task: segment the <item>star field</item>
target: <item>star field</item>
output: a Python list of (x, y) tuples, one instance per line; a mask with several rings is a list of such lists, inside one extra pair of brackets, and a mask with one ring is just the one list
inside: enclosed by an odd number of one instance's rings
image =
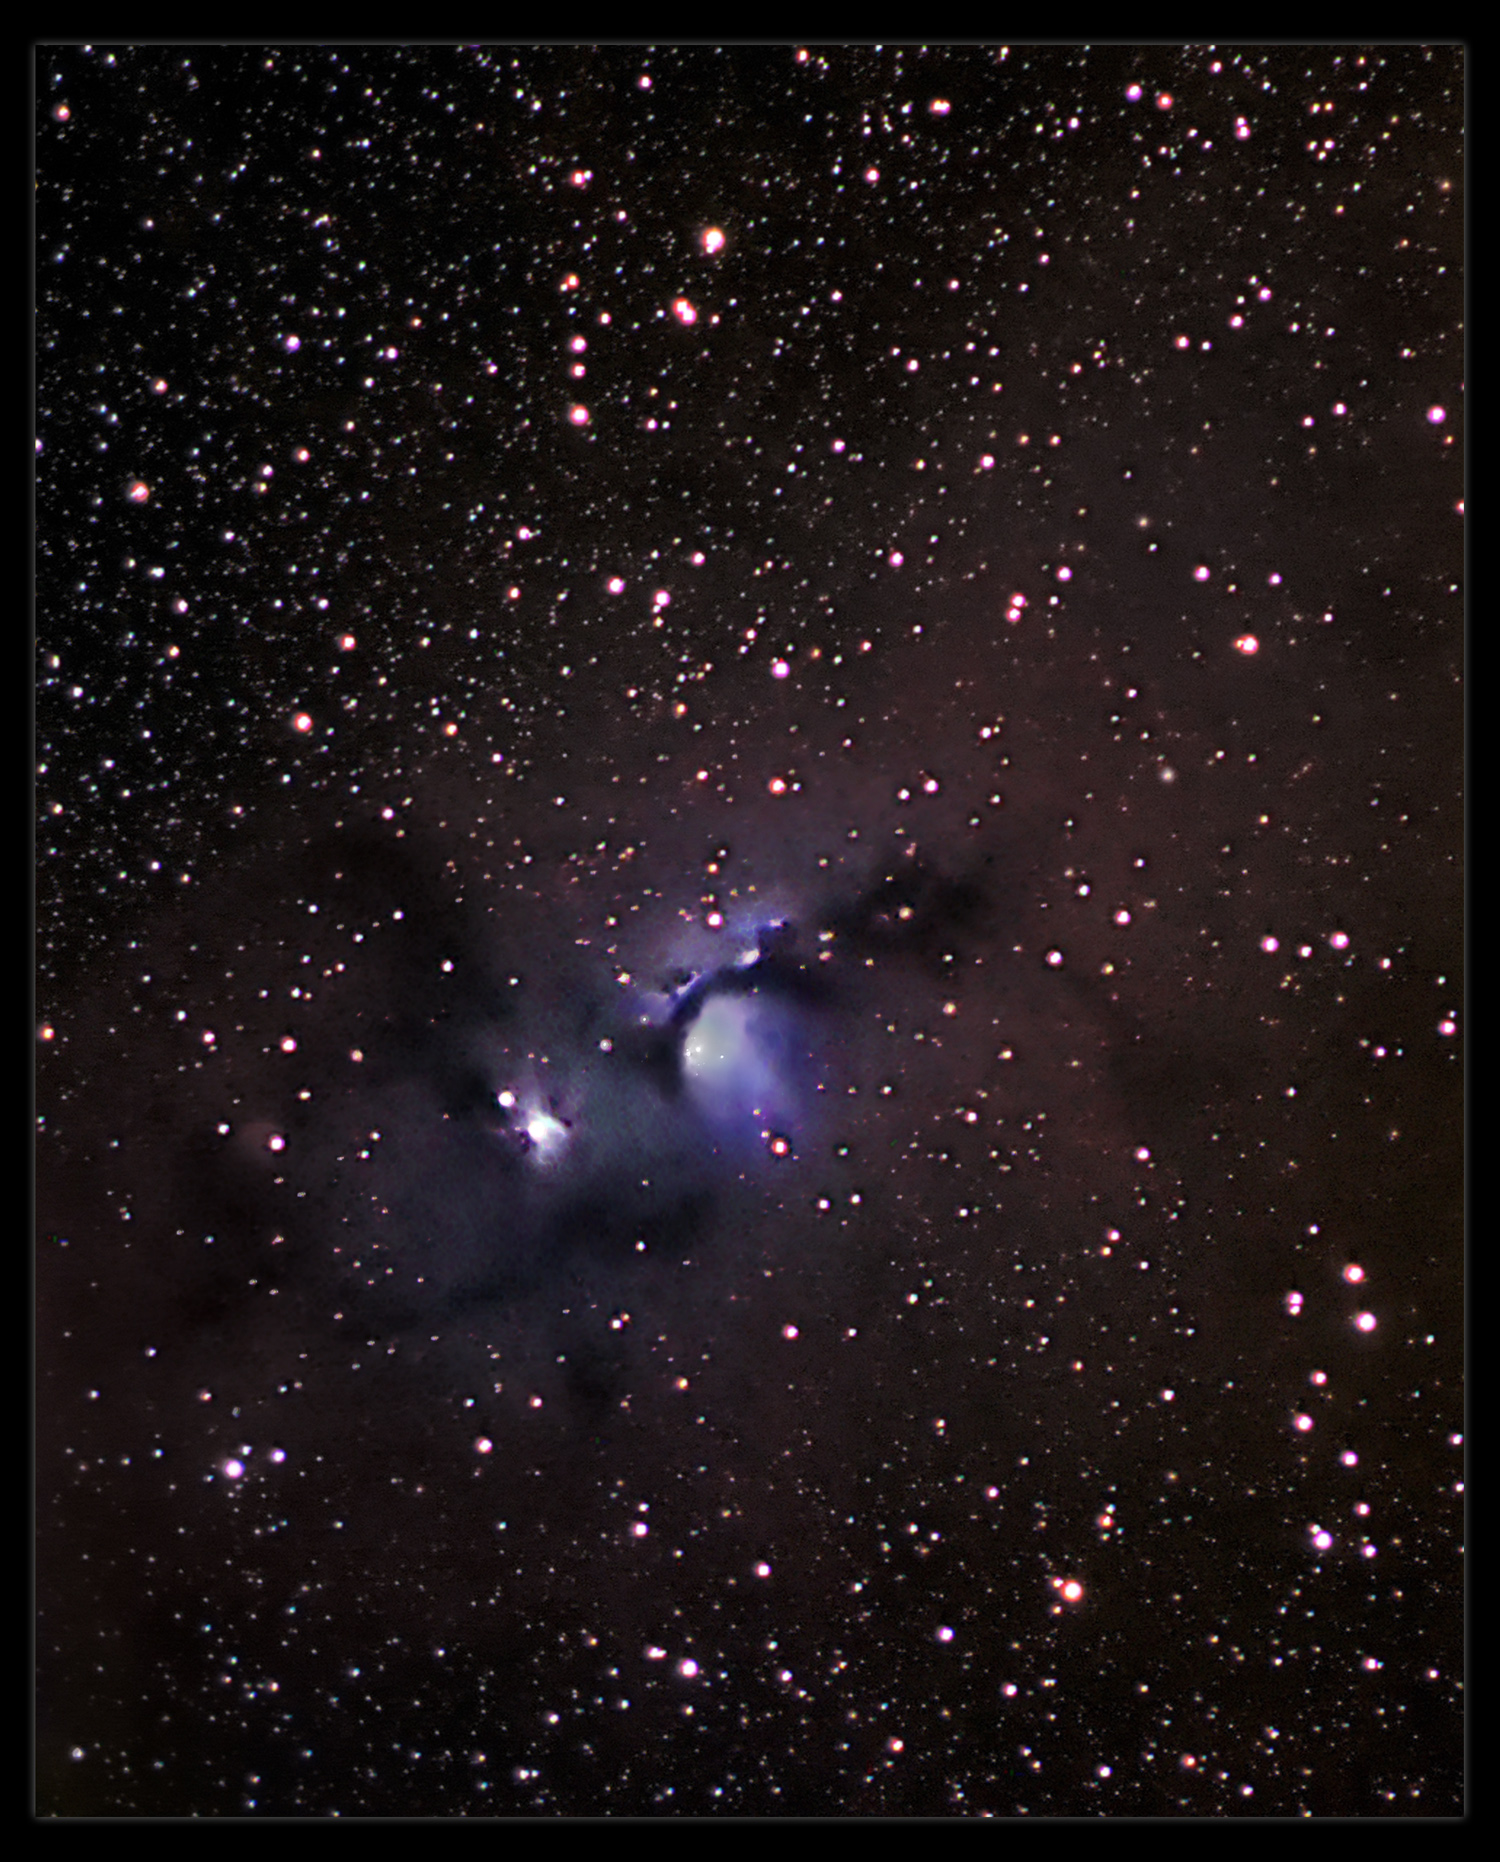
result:
[(1463, 51), (1460, 47), (98, 46), (37, 50), (36, 1807), (46, 1817), (1455, 1817), (1463, 1813)]

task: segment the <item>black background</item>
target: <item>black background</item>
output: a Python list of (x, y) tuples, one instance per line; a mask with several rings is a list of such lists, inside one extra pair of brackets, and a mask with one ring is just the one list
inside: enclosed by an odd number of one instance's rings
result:
[[(37, 1808), (56, 1815), (1454, 1815), (1462, 1806), (1462, 51), (1451, 47), (479, 48), (86, 46), (38, 51)], [(787, 1129), (712, 1127), (682, 1088), (661, 994), (777, 923)], [(567, 1123), (558, 1146), (527, 1148), (519, 1123), (544, 1105)]]

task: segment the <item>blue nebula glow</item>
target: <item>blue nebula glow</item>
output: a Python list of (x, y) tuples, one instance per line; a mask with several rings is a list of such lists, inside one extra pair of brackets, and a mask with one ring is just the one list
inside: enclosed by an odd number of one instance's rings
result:
[(792, 1082), (789, 1065), (795, 1040), (788, 1008), (753, 992), (711, 995), (689, 1026), (682, 1047), (683, 1076), (694, 1105), (716, 1123), (785, 1119), (791, 1113)]
[(755, 1008), (753, 998), (719, 997), (708, 1001), (692, 1025), (683, 1046), (684, 1071), (691, 1086), (702, 1098), (732, 1095), (749, 1106), (757, 1102), (762, 1088), (768, 1092), (773, 1084), (771, 1071), (759, 1052), (754, 1036)]
[(528, 1137), (544, 1159), (555, 1154), (566, 1136), (567, 1128), (563, 1123), (544, 1111), (537, 1110), (529, 1116), (525, 1128)]

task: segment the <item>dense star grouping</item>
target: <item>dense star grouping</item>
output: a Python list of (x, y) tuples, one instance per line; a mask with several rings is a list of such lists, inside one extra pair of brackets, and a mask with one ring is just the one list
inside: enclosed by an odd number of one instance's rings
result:
[(38, 92), (38, 1808), (54, 1815), (1454, 1815), (1462, 1808), (1461, 996), (1462, 52), (1440, 48), (129, 47), (42, 48)]

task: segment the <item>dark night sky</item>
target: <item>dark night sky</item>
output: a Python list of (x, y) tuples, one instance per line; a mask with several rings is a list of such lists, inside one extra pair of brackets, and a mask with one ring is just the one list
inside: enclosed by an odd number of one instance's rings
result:
[(37, 1807), (45, 1816), (1457, 1816), (1463, 1801), (1463, 81), (1460, 47), (462, 48), (43, 46), (37, 55)]

